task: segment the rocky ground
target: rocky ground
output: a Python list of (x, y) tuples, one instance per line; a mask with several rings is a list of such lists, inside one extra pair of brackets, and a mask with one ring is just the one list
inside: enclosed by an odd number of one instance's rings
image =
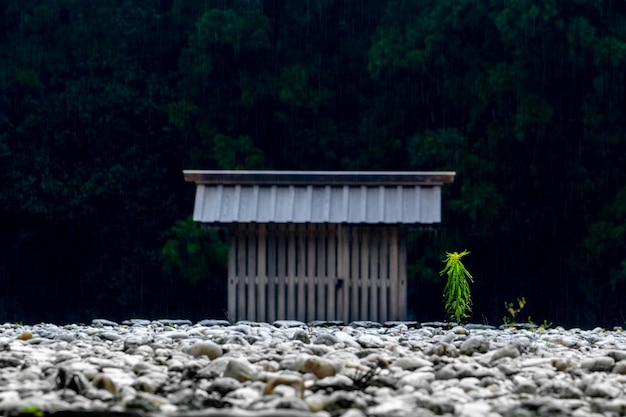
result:
[(360, 417), (365, 416), (511, 416), (626, 416), (626, 334), (620, 329), (500, 329), (470, 325), (448, 329), (444, 324), (405, 322), (386, 323), (358, 322), (345, 326), (338, 322), (305, 324), (293, 321), (280, 321), (272, 324), (241, 322), (233, 325), (220, 320), (205, 320), (195, 324), (184, 320), (129, 320), (120, 324), (96, 319), (89, 325), (65, 325), (41, 324), (33, 326), (10, 324), (0, 325), (0, 413), (6, 415), (127, 415), (138, 414), (186, 416), (326, 416)]

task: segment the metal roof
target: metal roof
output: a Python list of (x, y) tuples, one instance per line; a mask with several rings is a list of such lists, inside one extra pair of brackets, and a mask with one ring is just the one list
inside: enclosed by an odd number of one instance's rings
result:
[(449, 172), (368, 172), (251, 171), (184, 171), (185, 179), (197, 184), (193, 219), (198, 222), (211, 223), (374, 223), (431, 224), (441, 222), (441, 185), (453, 181), (455, 173)]
[(267, 170), (257, 171), (244, 170), (240, 171), (234, 170), (184, 170), (185, 180), (199, 184), (263, 185), (370, 185), (440, 185), (444, 183), (450, 183), (454, 181), (455, 172), (442, 172), (420, 171), (415, 172), (385, 171), (273, 171)]

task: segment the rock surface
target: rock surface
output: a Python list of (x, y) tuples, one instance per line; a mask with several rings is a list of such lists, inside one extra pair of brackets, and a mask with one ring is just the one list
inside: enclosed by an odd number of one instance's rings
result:
[(244, 322), (231, 324), (222, 320), (204, 320), (195, 324), (185, 320), (128, 320), (120, 324), (99, 318), (88, 325), (57, 325), (44, 323), (32, 326), (8, 324), (0, 325), (0, 415), (73, 414), (183, 416), (333, 416), (351, 417), (374, 416), (395, 417), (410, 416), (515, 417), (538, 416), (626, 416), (626, 333), (621, 329), (497, 329), (486, 326), (447, 327), (443, 324), (353, 322), (346, 326), (338, 322), (322, 322), (309, 325), (295, 321), (280, 321), (273, 324)]

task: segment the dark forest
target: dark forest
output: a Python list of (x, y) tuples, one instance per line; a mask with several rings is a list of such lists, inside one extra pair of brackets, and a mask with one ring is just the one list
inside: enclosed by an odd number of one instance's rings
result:
[(445, 319), (440, 272), (446, 251), (472, 251), (463, 261), (474, 276), (472, 322), (499, 325), (507, 314), (505, 303), (524, 296), (527, 303), (517, 320), (575, 327), (624, 326), (626, 319), (626, 2), (614, 0), (327, 0), (303, 1), (252, 0), (0, 0), (0, 322), (88, 322), (97, 317), (119, 320), (130, 318), (225, 318), (226, 231), (203, 229), (191, 221), (195, 187), (183, 180), (182, 169), (346, 170), (457, 171), (455, 182), (443, 187), (443, 223), (432, 229), (411, 231), (408, 259), (410, 316), (419, 321)]

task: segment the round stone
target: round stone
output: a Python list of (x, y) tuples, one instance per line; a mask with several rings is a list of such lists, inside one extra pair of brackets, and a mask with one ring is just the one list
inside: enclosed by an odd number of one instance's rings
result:
[(194, 357), (198, 357), (205, 356), (212, 360), (222, 356), (223, 352), (222, 348), (217, 344), (211, 341), (204, 341), (200, 342), (197, 342), (190, 346), (185, 352)]

